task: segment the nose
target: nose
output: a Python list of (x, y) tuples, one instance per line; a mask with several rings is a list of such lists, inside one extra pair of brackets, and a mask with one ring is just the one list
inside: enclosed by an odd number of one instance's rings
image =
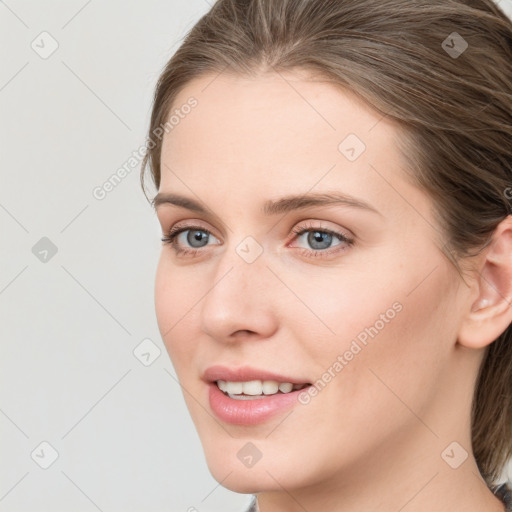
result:
[(257, 338), (263, 338), (270, 337), (277, 329), (276, 296), (272, 288), (276, 286), (276, 279), (266, 266), (263, 255), (253, 262), (249, 264), (239, 256), (234, 249), (230, 249), (220, 257), (207, 293), (201, 304), (200, 317), (202, 331), (214, 339), (225, 342), (235, 341), (250, 336)]

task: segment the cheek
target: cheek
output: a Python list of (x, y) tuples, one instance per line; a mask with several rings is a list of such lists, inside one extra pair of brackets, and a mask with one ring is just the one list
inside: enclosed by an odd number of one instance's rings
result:
[(399, 360), (412, 348), (433, 350), (442, 337), (453, 333), (455, 319), (446, 313), (453, 310), (457, 287), (457, 279), (451, 266), (430, 246), (409, 249), (398, 254), (390, 252), (366, 265), (357, 262), (349, 268), (343, 269), (338, 276), (331, 274), (329, 280), (323, 277), (304, 280), (297, 284), (297, 295), (305, 298), (311, 314), (295, 316), (309, 319), (309, 331), (314, 328), (314, 334), (307, 342), (312, 352), (327, 355), (329, 359), (322, 359), (324, 365), (338, 355), (348, 350), (347, 359), (362, 359), (360, 355), (370, 351), (380, 355), (380, 350), (395, 352), (394, 356), (402, 354)]
[(157, 267), (155, 282), (155, 311), (160, 334), (174, 366), (178, 369), (184, 362), (185, 357), (191, 357), (190, 344), (188, 339), (193, 331), (191, 325), (194, 314), (194, 304), (199, 300), (200, 294), (191, 284), (174, 266), (170, 264), (163, 252)]
[[(419, 389), (424, 395), (427, 388), (433, 390), (437, 378), (447, 363), (456, 337), (456, 315), (446, 314), (454, 308), (453, 302), (456, 292), (456, 283), (449, 268), (440, 261), (437, 269), (425, 280), (434, 265), (429, 261), (427, 266), (398, 264), (379, 267), (388, 269), (385, 275), (368, 272), (349, 275), (345, 274), (342, 280), (312, 286), (298, 290), (297, 294), (308, 298), (308, 308), (320, 318), (315, 319), (313, 315), (295, 314), (299, 321), (295, 330), (306, 352), (305, 356), (314, 366), (315, 375), (323, 389), (330, 388), (328, 393), (343, 394), (349, 403), (356, 398), (366, 405), (373, 403), (371, 395), (398, 401), (386, 384), (403, 398), (415, 400)], [(299, 333), (308, 333), (306, 338)]]
[(173, 287), (169, 265), (168, 267), (165, 262), (163, 254), (161, 254), (156, 273), (155, 280), (155, 294), (154, 298), (155, 302), (155, 311), (160, 332), (163, 339), (165, 339), (165, 333), (170, 330), (173, 324), (173, 316), (175, 316), (175, 299), (171, 292)]
[[(329, 356), (324, 362), (324, 371), (337, 360), (338, 355), (343, 355), (336, 382), (329, 391), (330, 399), (352, 405), (354, 414), (362, 420), (368, 417), (368, 410), (381, 423), (383, 430), (391, 431), (410, 416), (403, 403), (410, 405), (419, 415), (431, 403), (438, 390), (437, 386), (449, 361), (456, 335), (456, 320), (447, 313), (453, 305), (454, 289), (448, 272), (440, 268), (413, 292), (414, 284), (421, 281), (421, 275), (401, 276), (402, 284), (384, 286), (370, 294), (358, 293), (351, 302), (344, 298), (345, 314), (350, 319), (348, 323), (339, 319), (336, 325), (339, 335), (331, 348), (323, 347)], [(371, 435), (371, 426), (366, 434)]]

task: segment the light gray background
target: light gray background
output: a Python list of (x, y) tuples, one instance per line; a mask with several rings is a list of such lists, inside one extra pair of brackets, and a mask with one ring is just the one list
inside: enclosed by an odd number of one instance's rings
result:
[[(149, 122), (152, 93), (160, 71), (190, 27), (210, 8), (206, 0), (105, 1), (95, 0), (44, 1), (0, 0), (0, 157), (1, 171), (0, 206), (0, 316), (1, 334), (0, 437), (1, 441), (0, 512), (143, 511), (242, 511), (250, 496), (235, 494), (218, 485), (207, 469), (201, 446), (159, 334), (154, 311), (154, 277), (161, 244), (159, 225), (139, 186), (139, 164), (120, 183), (100, 201), (93, 196), (93, 189), (108, 180), (144, 143)], [(57, 254), (45, 253), (44, 236), (57, 248)], [(512, 0), (501, 0), (501, 4), (512, 17)], [(59, 456), (52, 464), (52, 448), (42, 442), (49, 443)], [(49, 56), (45, 55), (58, 43), (58, 48)], [(138, 353), (134, 351), (145, 340)]]

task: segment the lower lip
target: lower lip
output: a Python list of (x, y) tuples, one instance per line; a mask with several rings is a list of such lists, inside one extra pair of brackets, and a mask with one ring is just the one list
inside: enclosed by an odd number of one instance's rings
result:
[(209, 388), (209, 401), (211, 409), (218, 418), (227, 423), (238, 425), (254, 425), (259, 424), (280, 413), (298, 403), (298, 396), (304, 389), (294, 391), (287, 393), (280, 393), (250, 400), (241, 400), (233, 399), (223, 393), (214, 382), (208, 384)]

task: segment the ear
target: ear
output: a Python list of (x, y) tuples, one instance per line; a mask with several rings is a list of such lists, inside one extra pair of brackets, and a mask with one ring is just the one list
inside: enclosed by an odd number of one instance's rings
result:
[(483, 348), (497, 339), (507, 328), (512, 322), (512, 216), (508, 215), (495, 229), (491, 242), (480, 256), (474, 284), (477, 299), (468, 301), (468, 311), (461, 324), (458, 335), (458, 342), (462, 345), (469, 348)]

